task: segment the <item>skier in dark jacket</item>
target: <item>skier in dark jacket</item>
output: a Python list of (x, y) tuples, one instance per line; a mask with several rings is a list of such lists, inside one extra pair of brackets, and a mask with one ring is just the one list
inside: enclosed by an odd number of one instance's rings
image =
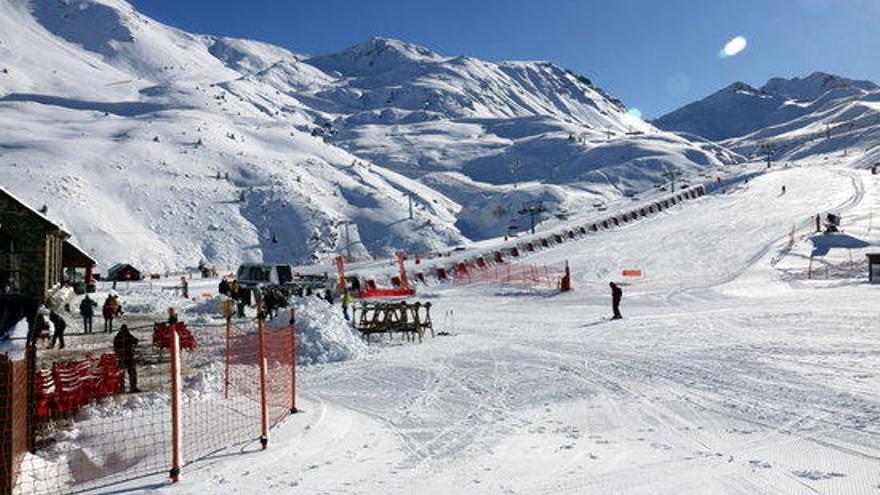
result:
[(135, 348), (139, 340), (131, 334), (127, 326), (128, 325), (123, 324), (114, 339), (114, 350), (117, 356), (118, 362), (120, 367), (126, 370), (129, 377), (130, 393), (137, 393), (141, 391), (137, 386), (137, 374), (135, 364)]
[(609, 285), (611, 289), (612, 297), (612, 301), (613, 315), (612, 319), (621, 319), (622, 316), (619, 310), (619, 306), (622, 298), (622, 291), (616, 283), (610, 281)]
[(87, 294), (80, 304), (80, 313), (83, 319), (83, 331), (88, 334), (93, 332), (93, 319), (97, 302), (92, 300)]
[(66, 321), (61, 316), (55, 312), (51, 311), (48, 319), (52, 322), (54, 329), (49, 348), (54, 348), (56, 341), (59, 341), (59, 349), (65, 349), (64, 335), (67, 325)]

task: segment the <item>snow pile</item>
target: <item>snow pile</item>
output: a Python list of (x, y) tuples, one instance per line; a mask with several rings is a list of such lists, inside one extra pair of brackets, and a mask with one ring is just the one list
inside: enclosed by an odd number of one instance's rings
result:
[(185, 311), (188, 316), (220, 317), (222, 316), (221, 312), (223, 301), (229, 298), (218, 294), (217, 296), (199, 301), (186, 308)]
[[(331, 305), (324, 301), (314, 297), (305, 297), (292, 299), (295, 310), (297, 339), (297, 365), (323, 364), (361, 358), (367, 355), (367, 346), (344, 319), (340, 307)], [(288, 325), (290, 318), (289, 310), (279, 311), (279, 315), (268, 324), (275, 328), (282, 328)]]
[(5, 340), (0, 340), (0, 354), (8, 354), (11, 359), (20, 359), (24, 354), (26, 339), (28, 332), (28, 325), (26, 320), (22, 319), (9, 331)]

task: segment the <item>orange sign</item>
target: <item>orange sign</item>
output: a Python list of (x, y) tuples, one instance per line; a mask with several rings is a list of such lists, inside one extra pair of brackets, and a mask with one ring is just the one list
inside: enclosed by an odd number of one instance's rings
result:
[(641, 277), (642, 275), (642, 271), (640, 270), (623, 270), (621, 274), (625, 277)]

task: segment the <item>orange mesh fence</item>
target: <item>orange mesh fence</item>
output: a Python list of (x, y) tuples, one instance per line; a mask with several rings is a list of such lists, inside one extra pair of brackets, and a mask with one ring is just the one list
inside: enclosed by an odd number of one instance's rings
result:
[[(67, 347), (63, 354), (52, 353), (52, 360), (37, 358), (30, 373), (16, 362), (0, 358), (0, 450), (0, 482), (6, 480), (8, 491), (0, 484), (0, 493), (60, 495), (89, 490), (153, 474), (168, 473), (172, 463), (171, 350), (173, 331), (180, 337), (180, 408), (181, 466), (226, 448), (261, 437), (260, 352), (258, 326), (254, 321), (239, 325), (158, 325), (132, 329), (131, 335), (138, 340), (130, 355), (113, 343), (114, 335), (94, 334)], [(272, 426), (285, 418), (292, 410), (294, 386), (294, 330), (288, 327), (281, 329), (265, 328), (263, 354), (267, 364), (266, 395)], [(11, 431), (25, 432), (19, 438), (6, 434)]]
[(28, 413), (28, 405), (32, 382), (28, 379), (32, 372), (29, 368), (34, 359), (31, 353), (28, 357), (15, 360), (5, 355), (0, 356), (0, 493), (11, 493), (23, 458), (32, 446), (32, 428), (31, 419)]
[(463, 285), (489, 283), (534, 287), (558, 290), (561, 279), (564, 275), (563, 271), (545, 266), (520, 263), (510, 264), (481, 264), (475, 263), (457, 263), (451, 271), (454, 283)]
[(130, 352), (123, 356), (114, 351), (114, 334), (94, 334), (75, 343), (71, 338), (64, 353), (48, 355), (38, 352), (34, 381), (34, 400), (31, 406), (35, 424), (34, 452), (26, 455), (22, 462), (14, 493), (42, 495), (73, 493), (167, 470), (169, 427), (167, 400), (168, 380), (167, 364), (150, 344), (151, 326), (131, 329)]
[(264, 342), (267, 371), (267, 401), (269, 409), (270, 425), (274, 426), (295, 409), (294, 396), (295, 389), (294, 378), (295, 369), (294, 362), (294, 334), (292, 328), (273, 329), (266, 326), (265, 331)]
[[(225, 325), (195, 327), (192, 332), (197, 336), (197, 345), (191, 352), (183, 351), (181, 355), (182, 373), (181, 394), (182, 442), (181, 453), (183, 465), (223, 449), (258, 437), (260, 432), (259, 425), (260, 403), (248, 392), (253, 389), (260, 390), (255, 361), (247, 362), (231, 367), (228, 391), (226, 385), (225, 355), (227, 350)], [(259, 351), (256, 347), (241, 349), (230, 346), (230, 350), (243, 356), (247, 354), (248, 360)], [(242, 338), (256, 340), (250, 335), (244, 334), (242, 329)], [(185, 341), (181, 337), (181, 348)]]

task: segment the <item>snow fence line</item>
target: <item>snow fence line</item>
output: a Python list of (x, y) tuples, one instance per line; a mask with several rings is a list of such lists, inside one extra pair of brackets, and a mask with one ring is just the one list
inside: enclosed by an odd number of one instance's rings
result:
[(707, 187), (701, 184), (683, 190), (678, 193), (649, 203), (613, 216), (580, 225), (571, 225), (559, 232), (543, 234), (516, 243), (512, 246), (492, 251), (486, 251), (474, 257), (450, 263), (435, 263), (425, 270), (413, 272), (410, 278), (425, 285), (429, 285), (429, 278), (441, 283), (450, 282), (463, 284), (478, 283), (508, 283), (514, 285), (528, 285), (560, 290), (566, 287), (563, 269), (554, 270), (544, 266), (522, 265), (521, 269), (508, 273), (499, 270), (493, 266), (505, 263), (510, 259), (521, 260), (532, 254), (602, 230), (610, 230), (652, 215), (687, 201), (696, 199), (707, 194)]
[(149, 475), (166, 473), (176, 482), (186, 464), (206, 458), (229, 447), (258, 439), (264, 449), (269, 445), (270, 429), (296, 410), (296, 325), (270, 325), (262, 320), (230, 321), (224, 323), (193, 325), (160, 323), (131, 333), (137, 340), (133, 353), (115, 352), (113, 342), (107, 336), (75, 354), (79, 357), (52, 362), (40, 360), (34, 348), (28, 348), (20, 360), (0, 355), (0, 495), (66, 495), (104, 487)]

